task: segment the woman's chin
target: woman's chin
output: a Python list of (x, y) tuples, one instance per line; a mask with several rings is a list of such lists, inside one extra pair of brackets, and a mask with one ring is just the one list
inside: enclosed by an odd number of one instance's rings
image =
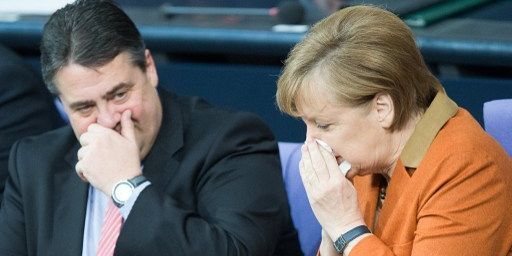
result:
[(352, 168), (347, 173), (346, 178), (350, 180), (351, 180), (356, 176), (364, 176), (368, 175), (373, 174), (373, 172), (366, 170), (364, 170)]
[(351, 180), (357, 175), (359, 175), (357, 170), (353, 169), (352, 169), (348, 171), (346, 175), (346, 177), (347, 179)]

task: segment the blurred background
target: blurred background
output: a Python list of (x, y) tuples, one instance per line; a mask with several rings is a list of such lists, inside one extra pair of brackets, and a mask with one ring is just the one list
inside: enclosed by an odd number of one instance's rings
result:
[[(512, 0), (380, 0), (370, 1), (305, 0), (295, 1), (261, 0), (256, 1), (214, 0), (118, 0), (117, 2), (135, 22), (156, 59), (160, 81), (160, 85), (181, 94), (201, 96), (212, 103), (233, 109), (249, 111), (259, 114), (272, 129), (280, 141), (304, 141), (305, 131), (302, 122), (280, 114), (276, 106), (274, 97), (276, 81), (288, 52), (303, 37), (309, 26), (330, 13), (343, 7), (362, 3), (382, 6), (396, 13), (412, 28), (423, 56), (434, 74), (440, 79), (449, 95), (461, 106), (469, 110), (483, 126), (482, 111), (483, 103), (495, 99), (512, 98)], [(66, 1), (43, 1), (23, 0), (13, 1), (0, 0), (0, 42), (20, 54), (39, 73), (39, 54), (38, 49), (43, 26), (52, 10), (63, 5)]]

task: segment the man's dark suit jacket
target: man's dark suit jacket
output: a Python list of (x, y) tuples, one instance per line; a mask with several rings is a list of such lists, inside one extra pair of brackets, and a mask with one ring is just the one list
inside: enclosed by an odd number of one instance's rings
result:
[[(184, 98), (160, 91), (163, 109), (162, 125), (154, 145), (144, 161), (144, 174), (152, 183), (139, 196), (126, 220), (116, 246), (115, 255), (301, 255), (298, 240), (290, 218), (288, 204), (283, 186), (276, 142), (267, 127), (253, 115), (219, 110), (196, 98)], [(13, 145), (9, 167), (10, 177), (7, 181), (4, 200), (0, 213), (0, 255), (81, 255), (88, 186), (79, 179), (75, 172), (76, 155), (79, 145), (70, 127), (65, 127), (39, 136), (25, 139)]]
[(27, 136), (39, 134), (56, 128), (64, 124), (59, 115), (53, 103), (52, 98), (46, 90), (41, 78), (18, 56), (10, 50), (0, 44), (0, 202), (1, 200), (5, 181), (8, 174), (8, 160), (9, 150), (15, 141)]

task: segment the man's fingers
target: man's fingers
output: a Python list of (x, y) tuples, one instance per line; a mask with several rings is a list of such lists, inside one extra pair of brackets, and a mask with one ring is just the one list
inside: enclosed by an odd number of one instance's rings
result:
[(133, 121), (132, 121), (131, 117), (132, 113), (131, 110), (127, 110), (122, 113), (121, 120), (121, 135), (129, 140), (133, 142), (136, 142), (134, 127)]
[(75, 166), (75, 170), (80, 179), (84, 181), (84, 182), (88, 182), (88, 181), (85, 177), (83, 173), (84, 169), (83, 168), (83, 163), (82, 161), (78, 161), (76, 165)]
[(107, 128), (106, 128), (101, 125), (97, 123), (93, 123), (89, 125), (87, 129), (87, 132), (101, 132), (109, 129)]
[(78, 150), (77, 155), (77, 157), (78, 161), (84, 160), (83, 159), (85, 155), (85, 150), (83, 146)]
[(79, 139), (79, 143), (80, 143), (82, 147), (86, 146), (90, 144), (91, 137), (90, 133), (86, 132), (86, 133), (81, 134)]

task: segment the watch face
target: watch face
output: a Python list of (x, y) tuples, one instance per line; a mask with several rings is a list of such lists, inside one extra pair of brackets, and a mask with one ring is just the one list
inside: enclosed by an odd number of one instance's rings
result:
[(133, 186), (127, 182), (121, 182), (123, 183), (119, 183), (115, 188), (114, 192), (114, 196), (118, 201), (123, 202), (127, 201), (130, 197), (133, 192)]

